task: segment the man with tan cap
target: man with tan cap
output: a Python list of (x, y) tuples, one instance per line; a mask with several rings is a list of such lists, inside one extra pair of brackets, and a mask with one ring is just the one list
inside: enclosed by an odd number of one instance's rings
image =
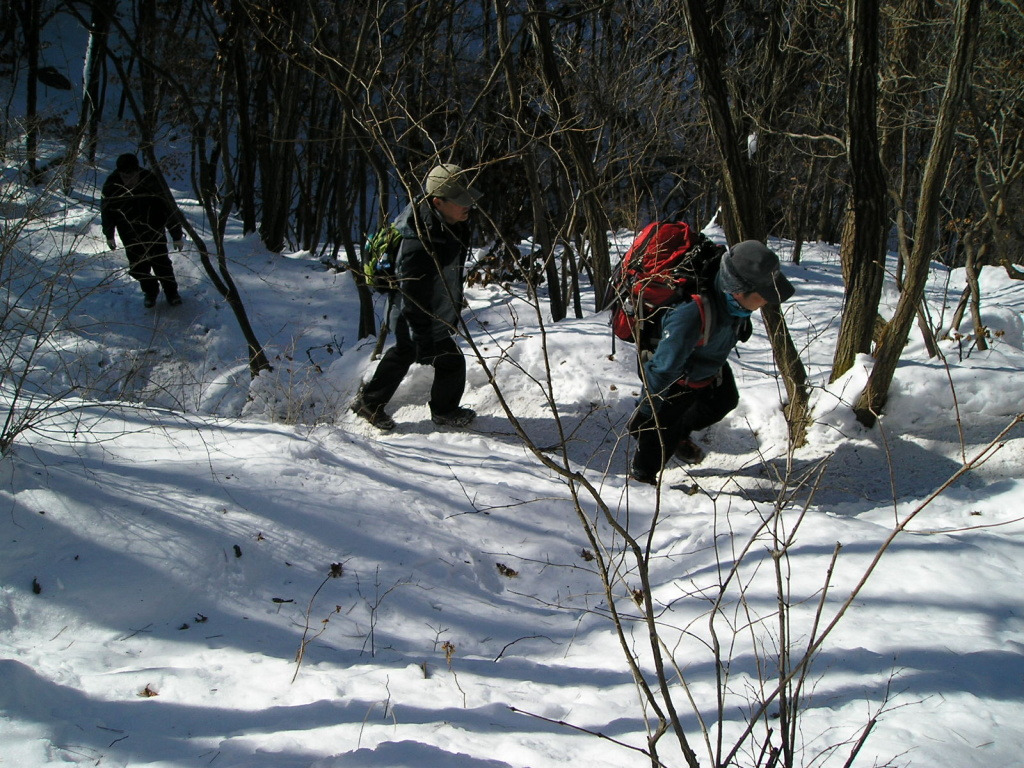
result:
[(736, 344), (750, 335), (749, 316), (767, 304), (778, 305), (788, 300), (796, 290), (781, 271), (778, 257), (761, 242), (750, 240), (735, 245), (723, 255), (713, 286), (699, 306), (696, 300), (676, 305), (664, 317), (661, 337), (655, 352), (643, 366), (644, 389), (637, 408), (629, 423), (629, 432), (638, 442), (629, 474), (635, 481), (655, 485), (662, 470), (673, 454), (684, 463), (697, 464), (704, 458), (704, 452), (690, 437), (691, 433), (704, 429), (721, 420), (738, 405), (739, 393), (727, 360)]
[(455, 164), (442, 164), (433, 168), (426, 177), (424, 198), (409, 204), (395, 222), (403, 238), (396, 262), (397, 291), (394, 298), (395, 344), (385, 353), (371, 379), (364, 384), (350, 407), (353, 412), (380, 430), (389, 431), (396, 425), (385, 409), (413, 363), (433, 366), (434, 374), (429, 403), (432, 421), (438, 426), (466, 427), (476, 416), (474, 410), (460, 406), (466, 380), (466, 364), (462, 353), (452, 336), (457, 330), (463, 302), (463, 272), (469, 249), (470, 230), (467, 219), (481, 194), (469, 186), (466, 172)]

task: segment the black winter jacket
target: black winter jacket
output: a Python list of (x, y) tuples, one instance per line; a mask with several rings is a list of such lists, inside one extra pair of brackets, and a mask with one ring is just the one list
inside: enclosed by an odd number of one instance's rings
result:
[(130, 189), (125, 186), (121, 173), (117, 170), (109, 176), (102, 187), (101, 212), (101, 225), (104, 236), (108, 239), (112, 238), (116, 230), (123, 244), (166, 242), (165, 230), (170, 232), (173, 241), (182, 240), (182, 228), (177, 218), (172, 202), (159, 183), (156, 176), (148, 169), (139, 169), (140, 177), (136, 185)]
[(463, 304), (463, 289), (464, 269), (469, 249), (470, 228), (467, 222), (448, 225), (427, 200), (417, 206), (409, 205), (395, 223), (404, 237), (396, 264), (396, 273), (399, 283), (398, 306), (409, 327), (414, 340), (421, 344), (447, 337), (456, 331)]

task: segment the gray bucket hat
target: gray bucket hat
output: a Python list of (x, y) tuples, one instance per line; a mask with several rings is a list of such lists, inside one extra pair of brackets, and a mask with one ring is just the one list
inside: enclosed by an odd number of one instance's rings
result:
[(425, 190), (427, 197), (437, 197), (445, 199), (465, 207), (473, 207), (482, 195), (467, 184), (466, 173), (460, 166), (452, 164), (440, 164), (432, 169), (428, 174), (425, 183)]
[(794, 287), (781, 271), (778, 256), (761, 242), (749, 239), (734, 246), (723, 256), (721, 267), (723, 278), (722, 287), (728, 292), (758, 292), (769, 304), (780, 304), (788, 300), (796, 292)]

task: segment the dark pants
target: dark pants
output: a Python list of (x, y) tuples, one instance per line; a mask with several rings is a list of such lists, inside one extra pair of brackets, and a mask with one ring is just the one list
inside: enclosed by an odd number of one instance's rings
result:
[(637, 447), (633, 462), (636, 470), (654, 475), (664, 467), (680, 441), (688, 438), (692, 432), (704, 429), (720, 421), (738, 405), (739, 395), (730, 367), (726, 363), (721, 370), (721, 380), (707, 386), (694, 389), (675, 383), (665, 398), (656, 418), (651, 418), (636, 427)]
[[(362, 388), (362, 402), (371, 408), (382, 407), (390, 401), (413, 363), (417, 361), (417, 351), (405, 319), (400, 316), (397, 321), (395, 330), (396, 342), (383, 356), (372, 377)], [(430, 363), (435, 368), (429, 404), (432, 413), (441, 414), (449, 413), (458, 409), (465, 388), (466, 376), (466, 365), (464, 357), (453, 338), (447, 337), (435, 342), (434, 353)]]
[(125, 243), (124, 245), (129, 264), (129, 276), (138, 281), (145, 296), (155, 297), (159, 294), (161, 286), (167, 298), (172, 298), (178, 296), (178, 288), (165, 239), (158, 242), (139, 242)]

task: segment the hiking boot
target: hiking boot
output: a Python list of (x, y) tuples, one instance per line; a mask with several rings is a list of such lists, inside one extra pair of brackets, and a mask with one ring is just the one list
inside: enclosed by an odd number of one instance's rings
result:
[(657, 478), (656, 474), (640, 469), (634, 464), (630, 467), (629, 476), (634, 481), (654, 486), (657, 486)]
[(371, 406), (363, 402), (361, 395), (354, 400), (350, 406), (351, 411), (382, 431), (389, 431), (395, 428), (396, 424), (392, 418), (387, 414), (382, 406)]
[(678, 443), (674, 451), (674, 456), (685, 464), (693, 465), (700, 464), (703, 460), (705, 456), (705, 451), (696, 444), (689, 438), (683, 438)]
[(179, 295), (175, 294), (176, 295), (169, 295), (165, 298), (169, 306), (178, 306), (182, 304), (182, 300)]
[(463, 428), (469, 425), (476, 417), (476, 412), (470, 408), (460, 407), (452, 411), (444, 414), (432, 413), (431, 419), (435, 425), (450, 427)]
[(157, 299), (156, 295), (145, 295), (144, 300), (144, 308), (152, 308), (155, 306)]

